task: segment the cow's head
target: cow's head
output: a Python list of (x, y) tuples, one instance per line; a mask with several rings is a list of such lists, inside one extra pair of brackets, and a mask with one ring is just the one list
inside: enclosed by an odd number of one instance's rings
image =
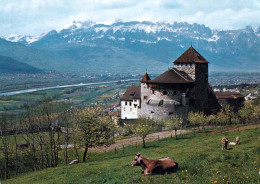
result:
[(141, 164), (141, 158), (142, 160), (141, 155), (139, 152), (135, 157), (131, 164), (133, 166), (140, 166)]

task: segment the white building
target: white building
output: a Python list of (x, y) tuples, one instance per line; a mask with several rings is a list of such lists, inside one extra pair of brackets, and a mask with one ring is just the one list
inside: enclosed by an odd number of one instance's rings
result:
[(138, 115), (141, 107), (140, 94), (140, 86), (136, 86), (132, 85), (134, 86), (129, 87), (122, 97), (121, 100), (121, 119), (138, 119)]

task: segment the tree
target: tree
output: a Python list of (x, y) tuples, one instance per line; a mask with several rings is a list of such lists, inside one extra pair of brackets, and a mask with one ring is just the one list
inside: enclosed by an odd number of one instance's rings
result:
[(165, 125), (166, 129), (169, 130), (174, 130), (175, 132), (175, 137), (177, 140), (177, 131), (180, 127), (181, 128), (183, 121), (184, 120), (180, 117), (176, 115), (171, 116), (169, 119), (166, 120)]
[(202, 112), (189, 112), (188, 116), (188, 120), (192, 126), (197, 126), (200, 132), (200, 128), (198, 127), (202, 126), (204, 129), (207, 122), (207, 120), (205, 114)]
[(140, 136), (142, 139), (143, 144), (143, 148), (146, 148), (145, 141), (146, 136), (156, 131), (157, 127), (157, 126), (154, 120), (149, 118), (144, 117), (140, 117), (134, 124), (130, 125), (129, 124), (129, 128), (136, 136)]
[(260, 118), (260, 105), (258, 105), (254, 107), (254, 110), (252, 114), (252, 118), (256, 121), (259, 122)]
[(246, 102), (245, 102), (243, 106), (238, 112), (238, 114), (241, 120), (246, 123), (249, 123), (251, 119), (251, 117), (254, 112), (254, 107), (252, 103)]
[(218, 122), (219, 122), (223, 125), (229, 124), (230, 125), (234, 123), (235, 122), (236, 122), (235, 114), (232, 108), (228, 105), (222, 108), (221, 109), (219, 113), (218, 111), (217, 118)]
[(113, 143), (114, 137), (114, 125), (113, 121), (111, 117), (102, 112), (102, 109), (101, 109), (97, 107), (85, 107), (87, 108), (80, 109), (77, 111), (75, 117), (74, 134), (79, 142), (85, 145), (85, 150), (83, 156), (83, 162), (87, 161), (86, 160), (86, 156), (89, 148), (93, 147), (106, 145), (107, 146)]
[(8, 135), (8, 115), (4, 114), (3, 113), (1, 118), (0, 116), (0, 147), (4, 155), (4, 171), (5, 179), (8, 179), (9, 177), (9, 157), (12, 151), (11, 148), (11, 142), (10, 137), (12, 137)]

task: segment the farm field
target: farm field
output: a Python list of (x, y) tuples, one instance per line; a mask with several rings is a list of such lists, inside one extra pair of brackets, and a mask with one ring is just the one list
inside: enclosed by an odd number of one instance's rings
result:
[[(92, 183), (195, 183), (193, 184), (203, 183), (260, 183), (260, 177), (259, 173), (260, 169), (260, 128), (215, 134), (206, 136), (205, 133), (189, 133), (176, 140), (169, 138), (159, 140), (147, 143), (148, 148), (144, 149), (140, 145), (136, 146), (129, 146), (122, 150), (113, 151), (105, 153), (90, 153), (89, 157), (86, 163), (81, 163), (73, 165), (63, 166), (25, 174), (13, 179), (2, 181), (2, 183)], [(146, 176), (141, 173), (141, 167), (132, 167), (131, 163), (134, 157), (137, 152), (140, 152), (143, 156), (156, 159), (170, 157), (179, 163), (179, 170), (175, 173), (171, 173), (163, 175), (156, 175)], [(220, 140), (224, 136), (228, 137), (230, 141), (234, 141), (237, 134), (240, 138), (241, 142), (238, 146), (228, 146), (228, 150), (222, 152)]]
[(27, 93), (9, 96), (0, 96), (0, 112), (10, 113), (14, 113), (18, 111), (22, 111), (25, 110), (25, 103), (34, 103), (37, 101), (41, 100), (44, 96), (48, 96), (57, 101), (62, 101), (69, 102), (75, 105), (90, 105), (95, 103), (97, 104), (101, 104), (105, 107), (109, 107), (113, 103), (117, 102), (120, 98), (120, 95), (122, 95), (126, 89), (132, 82), (126, 82), (122, 83), (113, 83), (105, 85), (82, 86), (78, 87), (61, 88), (45, 90)]

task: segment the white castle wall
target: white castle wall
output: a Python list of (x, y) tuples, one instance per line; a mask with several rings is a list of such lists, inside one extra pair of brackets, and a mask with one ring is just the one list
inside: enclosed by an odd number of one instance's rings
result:
[(148, 117), (156, 119), (165, 119), (174, 114), (175, 114), (175, 106), (179, 106), (181, 105), (185, 106), (187, 101), (185, 95), (183, 95), (180, 91), (176, 90), (166, 89), (152, 89), (147, 86), (147, 84), (143, 83), (141, 85), (141, 99), (142, 101), (141, 106), (141, 110), (139, 114), (139, 117)]
[(138, 115), (140, 110), (140, 101), (139, 99), (135, 99), (132, 101), (121, 101), (121, 119), (138, 119)]

